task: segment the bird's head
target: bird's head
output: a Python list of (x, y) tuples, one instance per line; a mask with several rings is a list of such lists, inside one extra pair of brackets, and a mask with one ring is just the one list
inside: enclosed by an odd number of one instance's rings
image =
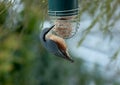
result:
[(51, 26), (50, 28), (46, 28), (42, 30), (40, 34), (40, 38), (42, 41), (46, 41), (46, 36), (52, 29), (55, 25)]

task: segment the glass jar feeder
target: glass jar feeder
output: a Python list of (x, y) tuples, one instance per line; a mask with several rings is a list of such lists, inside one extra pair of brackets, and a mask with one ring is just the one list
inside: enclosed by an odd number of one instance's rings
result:
[(78, 0), (48, 0), (48, 4), (49, 8), (48, 13), (49, 16), (51, 21), (53, 22), (51, 23), (55, 25), (52, 31), (52, 33), (65, 39), (70, 38), (75, 35), (75, 32), (76, 34), (78, 27), (79, 29), (78, 24), (79, 26), (78, 21), (78, 16), (77, 18), (78, 12)]

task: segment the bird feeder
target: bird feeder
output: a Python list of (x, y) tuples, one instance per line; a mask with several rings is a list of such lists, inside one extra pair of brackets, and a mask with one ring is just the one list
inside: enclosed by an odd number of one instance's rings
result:
[(69, 38), (73, 36), (76, 32), (78, 27), (77, 24), (78, 7), (78, 0), (48, 0), (48, 15), (50, 16), (50, 20), (52, 21), (55, 26), (52, 31), (53, 31), (53, 33), (63, 38)]

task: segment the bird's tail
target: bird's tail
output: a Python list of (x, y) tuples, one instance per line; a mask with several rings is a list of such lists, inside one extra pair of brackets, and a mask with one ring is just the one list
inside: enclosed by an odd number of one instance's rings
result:
[(67, 51), (65, 55), (65, 59), (66, 59), (72, 62), (73, 64), (74, 61), (71, 57), (68, 52)]

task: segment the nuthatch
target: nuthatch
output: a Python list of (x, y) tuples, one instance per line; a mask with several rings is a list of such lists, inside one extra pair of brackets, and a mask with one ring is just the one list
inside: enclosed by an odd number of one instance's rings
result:
[(41, 41), (44, 46), (49, 52), (54, 54), (55, 55), (63, 58), (68, 60), (72, 62), (74, 62), (71, 58), (69, 54), (68, 53), (66, 44), (64, 40), (63, 38), (62, 40), (62, 38), (55, 35), (48, 33), (50, 32), (52, 28), (54, 28), (55, 25), (54, 25), (49, 28), (47, 28), (43, 29), (40, 35), (40, 37)]

